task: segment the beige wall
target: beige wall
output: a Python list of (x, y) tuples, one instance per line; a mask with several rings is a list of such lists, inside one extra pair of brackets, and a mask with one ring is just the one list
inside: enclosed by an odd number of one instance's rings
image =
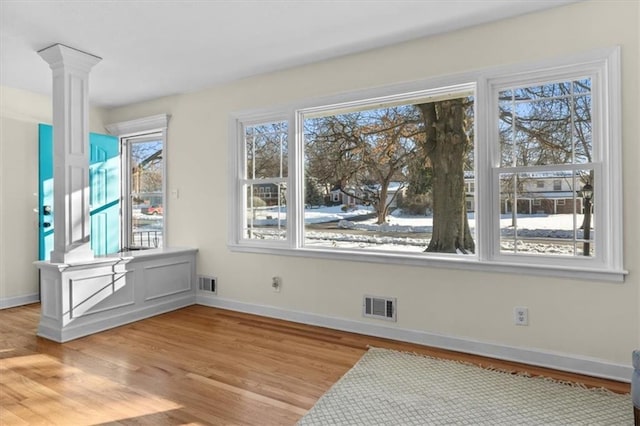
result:
[[(52, 123), (52, 102), (49, 97), (17, 89), (1, 86), (0, 91), (0, 301), (18, 297), (29, 297), (38, 294), (38, 273), (33, 263), (38, 257), (38, 215), (33, 210), (38, 207), (38, 123)], [(90, 126), (93, 131), (104, 133), (102, 122), (102, 111), (93, 108), (90, 114)]]
[[(219, 280), (219, 297), (241, 302), (361, 321), (361, 299), (364, 294), (398, 297), (398, 328), (423, 331), (524, 348), (533, 348), (628, 365), (632, 348), (640, 346), (639, 246), (640, 237), (637, 164), (640, 160), (638, 137), (638, 80), (639, 66), (638, 3), (590, 1), (492, 24), (249, 79), (197, 93), (177, 96), (109, 111), (108, 122), (132, 119), (162, 112), (172, 114), (168, 136), (168, 188), (180, 190), (180, 199), (169, 200), (168, 237), (173, 244), (199, 247), (198, 273), (216, 275)], [(512, 63), (539, 60), (615, 45), (622, 46), (625, 227), (625, 267), (631, 272), (623, 284), (443, 269), (349, 262), (281, 256), (233, 253), (227, 249), (227, 125), (231, 111), (263, 107), (300, 99)], [(514, 306), (529, 306), (530, 327), (514, 327), (511, 314)], [(282, 293), (271, 292), (270, 277), (275, 275), (283, 277)]]

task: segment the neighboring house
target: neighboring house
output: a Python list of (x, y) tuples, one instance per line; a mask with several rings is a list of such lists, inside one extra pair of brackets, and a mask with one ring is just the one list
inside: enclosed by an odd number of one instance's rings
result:
[(517, 203), (517, 213), (526, 214), (569, 214), (575, 211), (582, 212), (582, 199), (579, 192), (580, 184), (576, 182), (578, 192), (577, 193), (572, 190), (572, 176), (561, 172), (556, 173), (550, 173), (525, 179), (521, 179), (517, 198), (517, 202), (511, 197), (505, 196), (501, 196), (501, 213), (511, 213), (513, 210), (513, 205)]
[(465, 194), (466, 208), (467, 212), (475, 212), (475, 179), (474, 175), (472, 171), (464, 171), (465, 177), (464, 179), (465, 183)]
[[(579, 191), (574, 201), (574, 193), (571, 189), (571, 177), (559, 172), (535, 176), (525, 180), (521, 178), (520, 189), (517, 199), (518, 213), (523, 214), (568, 214), (574, 211), (573, 203), (575, 202), (576, 211), (581, 212), (583, 204)], [(378, 193), (380, 185), (373, 185), (362, 189), (349, 187), (343, 191), (336, 184), (325, 196), (326, 204), (354, 206), (366, 204), (363, 201), (367, 193)], [(253, 185), (253, 195), (260, 198), (269, 206), (277, 204), (278, 198), (278, 185), (269, 183)], [(475, 211), (475, 179), (472, 172), (465, 172), (465, 187), (467, 211), (471, 212)], [(387, 202), (391, 208), (397, 207), (398, 199), (406, 194), (406, 186), (401, 182), (392, 182), (389, 186), (387, 194)], [(506, 195), (506, 189), (501, 196), (501, 213), (505, 214), (513, 211), (514, 200)], [(505, 189), (509, 187), (509, 182), (505, 182)]]
[(253, 191), (253, 196), (259, 198), (265, 202), (267, 206), (272, 206), (278, 204), (279, 196), (279, 189), (277, 184), (269, 183), (257, 183), (252, 185)]
[(350, 206), (354, 206), (358, 204), (362, 204), (357, 198), (348, 194), (353, 194), (360, 197), (360, 192), (355, 189), (350, 187), (345, 189), (344, 191), (337, 185), (332, 187), (327, 196), (329, 203), (327, 204), (340, 204)]
[[(342, 191), (339, 186), (335, 186), (329, 191), (328, 198), (332, 204), (341, 204), (349, 206), (360, 205), (365, 204), (362, 199), (366, 199), (367, 193), (372, 194), (378, 194), (380, 189), (380, 185), (372, 185), (361, 188), (356, 188), (350, 187)], [(391, 182), (387, 190), (386, 203), (393, 208), (397, 207), (398, 197), (399, 196), (404, 194), (407, 185), (402, 182)]]
[[(517, 201), (517, 213), (524, 214), (569, 214), (574, 212), (574, 204), (577, 212), (582, 212), (583, 202), (579, 191), (573, 195), (571, 176), (558, 171), (558, 173), (550, 173), (520, 180)], [(467, 173), (465, 177), (465, 185), (467, 212), (475, 211), (475, 182), (473, 174)], [(507, 194), (511, 183), (505, 181), (500, 206), (501, 214), (512, 213), (515, 200)]]

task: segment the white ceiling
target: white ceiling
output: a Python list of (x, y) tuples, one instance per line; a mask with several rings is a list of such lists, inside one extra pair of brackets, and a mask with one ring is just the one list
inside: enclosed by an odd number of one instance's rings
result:
[(90, 76), (90, 102), (97, 106), (112, 107), (174, 94), (194, 91), (245, 77), (339, 56), (566, 4), (577, 0), (256, 0), (183, 0), (65, 0), (0, 0), (0, 84), (45, 94), (51, 94), (51, 72), (47, 64), (36, 52), (57, 42), (104, 58), (92, 70)]

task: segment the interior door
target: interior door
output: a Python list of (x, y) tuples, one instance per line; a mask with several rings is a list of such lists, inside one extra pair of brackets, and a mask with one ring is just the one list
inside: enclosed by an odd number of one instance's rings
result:
[[(89, 169), (90, 179), (91, 248), (96, 256), (114, 253), (120, 249), (120, 163), (118, 138), (113, 136), (93, 133), (89, 134), (90, 151), (90, 165)], [(53, 247), (54, 228), (53, 223), (53, 159), (53, 131), (51, 125), (39, 124), (39, 131), (39, 260), (48, 260)]]

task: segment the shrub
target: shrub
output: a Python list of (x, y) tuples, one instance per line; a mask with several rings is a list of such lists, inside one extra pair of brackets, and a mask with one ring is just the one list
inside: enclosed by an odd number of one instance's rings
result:
[(265, 201), (262, 199), (256, 196), (253, 196), (252, 199), (252, 203), (253, 207), (264, 207), (267, 205)]
[(430, 200), (428, 194), (420, 194), (409, 197), (404, 197), (399, 204), (399, 206), (405, 214), (414, 215), (426, 215), (427, 210), (430, 205)]

